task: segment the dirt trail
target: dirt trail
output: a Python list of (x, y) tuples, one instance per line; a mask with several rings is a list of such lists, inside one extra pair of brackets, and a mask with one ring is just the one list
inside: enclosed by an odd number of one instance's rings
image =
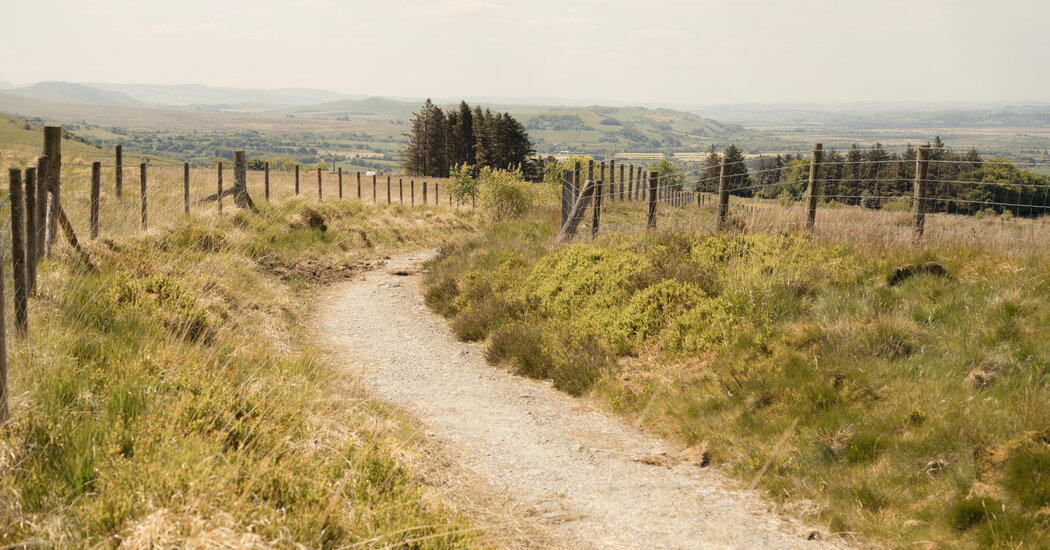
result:
[(718, 470), (683, 463), (670, 467), (643, 463), (644, 457), (677, 451), (671, 444), (645, 435), (618, 419), (603, 414), (541, 382), (517, 377), (485, 364), (482, 346), (457, 343), (443, 319), (429, 312), (422, 301), (419, 265), (433, 253), (416, 253), (396, 257), (357, 280), (340, 283), (323, 291), (317, 307), (317, 320), (348, 375), (359, 379), (379, 398), (407, 409), (424, 424), (427, 434), (440, 439), (451, 458), (489, 491), (505, 494), (521, 519), (568, 547), (629, 548), (824, 548), (834, 545), (827, 540), (806, 540), (812, 529), (776, 516), (756, 494), (735, 489)]

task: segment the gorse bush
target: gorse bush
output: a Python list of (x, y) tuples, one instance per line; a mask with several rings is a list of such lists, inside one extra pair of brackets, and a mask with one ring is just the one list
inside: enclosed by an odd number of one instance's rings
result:
[(477, 186), (480, 206), (495, 220), (502, 220), (514, 217), (519, 217), (528, 212), (535, 200), (535, 191), (530, 183), (525, 181), (520, 170), (494, 170), (486, 167), (480, 170)]
[[(859, 533), (893, 548), (925, 543), (961, 548), (1050, 546), (1050, 359), (1050, 265), (1043, 254), (1012, 256), (995, 251), (960, 248), (914, 253), (905, 248), (833, 244), (799, 235), (679, 234), (605, 235), (590, 243), (550, 248), (558, 214), (552, 210), (535, 219), (503, 222), (442, 252), (429, 266), (427, 285), (431, 304), (455, 325), (469, 319), (472, 339), (487, 341), (487, 360), (523, 375), (545, 378), (571, 394), (590, 393), (618, 411), (683, 444), (700, 445), (731, 472), (766, 489), (773, 499), (806, 501), (814, 519), (833, 531)], [(935, 265), (941, 269), (913, 269), (907, 277), (893, 278), (899, 267)]]

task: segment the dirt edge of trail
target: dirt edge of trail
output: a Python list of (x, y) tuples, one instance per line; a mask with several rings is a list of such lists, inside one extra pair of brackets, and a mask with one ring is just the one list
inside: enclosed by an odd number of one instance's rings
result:
[(348, 280), (318, 290), (311, 316), (331, 365), (353, 386), (403, 412), (424, 439), (403, 456), (449, 507), (474, 518), (496, 546), (520, 548), (846, 548), (848, 544), (796, 519), (779, 515), (755, 492), (742, 490), (716, 468), (701, 468), (687, 461), (653, 459), (679, 456), (682, 449), (643, 432), (581, 400), (562, 393), (539, 381), (519, 377), (485, 364), (482, 345), (456, 342), (443, 319), (429, 311), (423, 302), (420, 267), (435, 251), (398, 254)]

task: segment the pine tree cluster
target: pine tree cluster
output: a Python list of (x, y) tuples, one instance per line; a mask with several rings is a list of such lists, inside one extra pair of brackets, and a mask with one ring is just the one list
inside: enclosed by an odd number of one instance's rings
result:
[(466, 164), (480, 168), (509, 169), (520, 168), (527, 172), (530, 168), (529, 160), (535, 151), (523, 125), (507, 113), (494, 113), (479, 106), (472, 108), (463, 100), (456, 109), (443, 110), (427, 98), (420, 111), (412, 119), (410, 133), (405, 134), (409, 142), (402, 154), (402, 165), (407, 174), (434, 177), (449, 177), (451, 167)]

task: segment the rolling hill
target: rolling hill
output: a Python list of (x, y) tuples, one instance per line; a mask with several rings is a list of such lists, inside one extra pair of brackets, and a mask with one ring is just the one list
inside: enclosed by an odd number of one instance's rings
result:
[(123, 93), (143, 103), (155, 105), (181, 106), (200, 105), (218, 105), (239, 106), (245, 104), (270, 105), (274, 107), (285, 106), (298, 106), (351, 98), (352, 96), (328, 90), (304, 88), (260, 89), (247, 89), (207, 86), (195, 84), (168, 85), (92, 83), (88, 85), (98, 89)]
[(122, 92), (106, 90), (80, 84), (64, 82), (41, 82), (27, 87), (8, 89), (4, 93), (40, 100), (66, 103), (100, 105), (129, 106), (143, 105), (140, 101)]

